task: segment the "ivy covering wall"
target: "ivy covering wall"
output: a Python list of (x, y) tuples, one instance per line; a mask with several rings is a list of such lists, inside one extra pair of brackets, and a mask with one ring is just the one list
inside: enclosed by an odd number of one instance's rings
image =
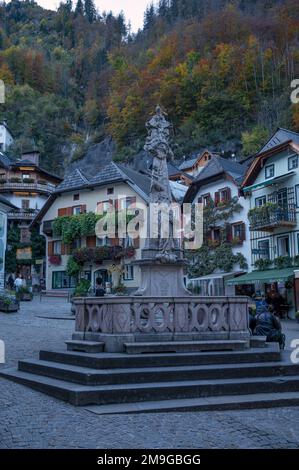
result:
[[(235, 213), (239, 213), (243, 208), (239, 202), (237, 196), (217, 206), (211, 198), (204, 210), (203, 220), (204, 222), (204, 241), (203, 245), (200, 249), (187, 251), (187, 257), (190, 262), (188, 273), (190, 277), (199, 277), (212, 274), (217, 270), (224, 272), (231, 272), (237, 264), (242, 269), (247, 269), (248, 267), (246, 259), (242, 253), (238, 252), (234, 254), (233, 248), (238, 241), (233, 239), (228, 240), (227, 234), (230, 229), (229, 221)], [(215, 243), (210, 237), (210, 233), (213, 228), (220, 229), (220, 239)]]
[[(20, 229), (16, 223), (14, 223), (9, 226), (7, 234), (7, 245), (5, 265), (5, 271), (8, 273), (17, 271), (17, 265), (30, 265), (35, 263), (36, 259), (44, 258), (45, 254), (45, 238), (39, 234), (38, 229), (35, 228), (31, 230), (31, 238), (30, 242), (24, 243), (20, 243), (20, 236), (21, 234)], [(32, 259), (17, 259), (17, 250), (22, 248), (26, 248), (31, 246), (32, 254)]]

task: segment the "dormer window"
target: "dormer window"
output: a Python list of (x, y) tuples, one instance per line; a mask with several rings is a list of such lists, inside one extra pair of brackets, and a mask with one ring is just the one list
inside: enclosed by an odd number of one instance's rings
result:
[(288, 159), (288, 171), (298, 168), (298, 155), (294, 155), (290, 157)]
[(275, 173), (274, 164), (270, 164), (272, 165), (267, 165), (265, 168), (265, 179), (273, 178)]

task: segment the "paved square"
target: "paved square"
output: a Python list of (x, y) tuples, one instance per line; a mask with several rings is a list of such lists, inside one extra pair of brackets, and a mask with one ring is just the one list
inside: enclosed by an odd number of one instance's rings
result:
[[(154, 448), (299, 448), (299, 407), (243, 411), (174, 413), (102, 416), (93, 414), (84, 409), (74, 407), (25, 387), (0, 378), (0, 448)], [(36, 298), (31, 302), (22, 302), (20, 311), (16, 314), (8, 314), (0, 313), (0, 339), (5, 340), (6, 352), (6, 364), (0, 367), (16, 366), (18, 359), (37, 357), (40, 348), (62, 349), (64, 340), (70, 339), (74, 326), (74, 320), (70, 319), (70, 305), (63, 299), (42, 299)], [(288, 347), (292, 338), (299, 338), (299, 324), (284, 323)]]

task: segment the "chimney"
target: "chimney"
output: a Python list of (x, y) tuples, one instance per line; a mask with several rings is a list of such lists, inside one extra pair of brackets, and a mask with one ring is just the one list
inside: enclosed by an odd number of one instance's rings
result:
[(38, 151), (30, 151), (32, 152), (27, 152), (23, 153), (21, 157), (21, 161), (22, 161), (26, 160), (31, 162), (37, 166), (39, 166), (39, 160), (40, 152)]

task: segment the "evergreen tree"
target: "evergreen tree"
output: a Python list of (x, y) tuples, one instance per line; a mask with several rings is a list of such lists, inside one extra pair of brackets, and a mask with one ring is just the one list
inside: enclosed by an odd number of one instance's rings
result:
[(151, 3), (146, 9), (144, 16), (144, 30), (150, 30), (152, 27), (155, 21), (155, 9), (153, 3)]
[(83, 1), (81, 0), (77, 0), (77, 3), (75, 9), (75, 16), (79, 16), (79, 15), (83, 16), (84, 14), (84, 10)]
[(96, 19), (97, 17), (97, 13), (95, 5), (93, 1), (94, 0), (85, 0), (84, 8), (84, 12), (86, 17), (89, 22), (89, 23), (93, 23)]

